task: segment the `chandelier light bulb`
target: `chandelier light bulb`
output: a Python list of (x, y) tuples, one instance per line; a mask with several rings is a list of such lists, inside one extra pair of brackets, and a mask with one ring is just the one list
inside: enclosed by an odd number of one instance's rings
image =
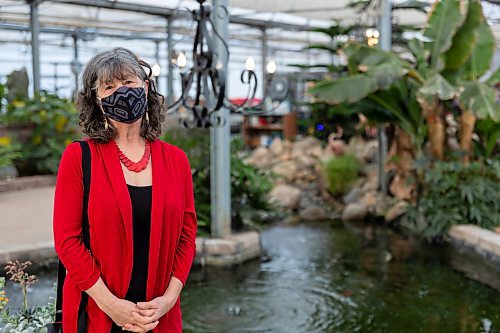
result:
[(158, 77), (159, 76), (161, 72), (161, 68), (159, 64), (157, 63), (155, 63), (152, 67), (152, 74), (154, 77)]
[(187, 59), (184, 53), (182, 52), (180, 52), (177, 59), (177, 66), (181, 68), (185, 67), (187, 63)]
[(266, 69), (269, 74), (274, 74), (276, 72), (277, 66), (275, 61), (273, 60), (271, 60), (267, 65)]
[(246, 69), (249, 71), (253, 71), (255, 67), (255, 59), (254, 61), (253, 57), (248, 57), (246, 61)]

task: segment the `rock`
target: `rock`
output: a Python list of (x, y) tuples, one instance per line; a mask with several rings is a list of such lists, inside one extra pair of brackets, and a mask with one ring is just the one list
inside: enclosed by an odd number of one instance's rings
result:
[(299, 215), (302, 220), (309, 221), (313, 221), (324, 220), (328, 217), (327, 216), (326, 210), (319, 206), (309, 206), (301, 211)]
[(315, 169), (316, 175), (316, 181), (317, 187), (320, 193), (324, 193), (328, 191), (328, 178), (324, 169), (321, 165), (317, 164), (314, 169)]
[(313, 157), (306, 155), (302, 155), (297, 158), (297, 159), (298, 164), (303, 168), (308, 168), (313, 167), (316, 163), (316, 159), (313, 158)]
[(390, 185), (389, 189), (390, 191), (396, 198), (401, 199), (407, 200), (411, 198), (411, 194), (415, 186), (407, 184), (407, 179), (398, 174), (396, 174), (393, 180)]
[(400, 216), (404, 214), (407, 210), (408, 203), (405, 201), (399, 201), (396, 203), (390, 208), (389, 209), (385, 215), (385, 218), (386, 222), (391, 222), (398, 218)]
[(493, 230), (498, 234), (500, 234), (500, 227), (497, 227)]
[(361, 189), (357, 187), (353, 187), (345, 196), (344, 194), (343, 200), (345, 204), (350, 204), (359, 201), (363, 193)]
[(386, 214), (388, 210), (390, 202), (390, 198), (386, 195), (380, 192), (377, 192), (376, 201), (375, 206), (374, 206), (372, 211), (371, 212), (374, 216), (379, 217), (384, 217)]
[(329, 145), (328, 147), (331, 152), (336, 156), (339, 156), (345, 153), (347, 147), (344, 141), (342, 140), (331, 140), (333, 141), (329, 141)]
[(363, 160), (365, 142), (363, 138), (359, 136), (354, 136), (352, 137), (351, 137), (348, 143), (347, 150), (351, 153), (355, 155), (358, 159)]
[(270, 194), (270, 200), (275, 203), (282, 207), (289, 209), (295, 209), (298, 205), (301, 195), (301, 190), (293, 186), (284, 184), (281, 184), (274, 187)]
[(301, 218), (297, 215), (289, 215), (291, 216), (286, 217), (283, 222), (285, 224), (293, 225), (297, 224), (301, 222)]
[(272, 167), (272, 172), (282, 177), (288, 181), (292, 181), (297, 177), (298, 167), (295, 161), (291, 160), (290, 161), (286, 161), (280, 162)]
[(244, 158), (244, 163), (247, 164), (252, 165), (258, 168), (267, 168), (271, 166), (274, 162), (274, 161), (273, 157), (271, 153), (267, 148), (263, 147), (258, 147), (252, 152), (251, 156), (250, 156), (245, 159)]
[(274, 138), (269, 148), (269, 151), (276, 156), (277, 156), (283, 153), (285, 149), (285, 147), (281, 138), (277, 137), (275, 138)]
[(0, 180), (9, 180), (14, 179), (18, 177), (18, 172), (16, 168), (12, 165), (6, 165), (2, 167), (0, 167)]
[(342, 220), (345, 221), (350, 221), (363, 220), (365, 217), (367, 213), (367, 207), (362, 204), (358, 203), (351, 203), (346, 206), (342, 214)]
[(376, 193), (377, 192), (371, 191), (364, 194), (362, 199), (361, 200), (362, 203), (369, 208), (375, 206), (377, 200)]
[(376, 160), (378, 149), (378, 142), (375, 140), (371, 140), (366, 142), (365, 143), (363, 149), (362, 147), (361, 156), (361, 160), (369, 163)]
[(373, 171), (367, 174), (364, 185), (363, 184), (362, 189), (364, 192), (369, 191), (374, 191), (378, 190), (379, 184), (378, 174), (376, 170)]
[(323, 148), (320, 146), (315, 146), (307, 150), (308, 155), (314, 157), (318, 159), (322, 157), (323, 155)]
[(317, 146), (321, 147), (322, 146), (322, 142), (318, 139), (312, 136), (308, 136), (299, 141), (295, 141), (294, 144), (294, 149), (297, 148), (304, 150), (307, 150)]

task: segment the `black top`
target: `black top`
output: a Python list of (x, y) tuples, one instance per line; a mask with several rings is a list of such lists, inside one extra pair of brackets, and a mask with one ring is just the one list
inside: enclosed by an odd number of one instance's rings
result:
[[(129, 287), (125, 299), (135, 303), (146, 300), (146, 286), (148, 271), (149, 245), (150, 236), (151, 214), (152, 190), (152, 185), (148, 186), (136, 186), (127, 184), (132, 204), (133, 218), (133, 233), (134, 251), (133, 268)], [(114, 322), (110, 333), (129, 332), (118, 327)]]

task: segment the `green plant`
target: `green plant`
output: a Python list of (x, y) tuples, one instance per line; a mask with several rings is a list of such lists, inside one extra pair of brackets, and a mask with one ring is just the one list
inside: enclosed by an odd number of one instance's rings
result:
[[(74, 104), (70, 101), (45, 92), (41, 92), (33, 98), (26, 100), (15, 100), (8, 104), (5, 113), (0, 115), (0, 122), (12, 130), (12, 141), (22, 144), (22, 155), (14, 161), (20, 175), (44, 174), (49, 173), (56, 174), (60, 157), (65, 147), (74, 140), (78, 138), (78, 117)], [(26, 134), (22, 135), (13, 131), (21, 132), (24, 128)]]
[(328, 189), (331, 194), (336, 195), (340, 195), (348, 191), (353, 182), (357, 179), (361, 167), (361, 163), (353, 154), (345, 154), (337, 157), (331, 158), (324, 162), (323, 166), (327, 176), (328, 182)]
[[(209, 131), (201, 128), (196, 128), (187, 130), (183, 128), (176, 128), (168, 130), (161, 138), (165, 141), (177, 146), (183, 149), (189, 157), (193, 175), (193, 183), (197, 215), (200, 234), (209, 234), (211, 226), (210, 224), (211, 216), (210, 155), (210, 142)], [(272, 206), (267, 203), (267, 194), (271, 188), (271, 183), (268, 176), (254, 167), (244, 164), (240, 155), (243, 145), (241, 139), (233, 139), (231, 142), (231, 155), (230, 159), (231, 169), (231, 206), (233, 215), (232, 220), (241, 220), (241, 214), (251, 212), (257, 210), (271, 210)]]
[(422, 195), (413, 206), (409, 208), (407, 216), (412, 228), (429, 239), (441, 238), (451, 226), (458, 224), (475, 224), (484, 228), (492, 228), (500, 225), (500, 162), (496, 160), (485, 160), (484, 162), (478, 161), (472, 162), (468, 165), (458, 162), (437, 162), (431, 168), (429, 161), (416, 166), (424, 172)]
[(7, 165), (11, 165), (15, 159), (21, 156), (20, 147), (20, 145), (15, 143), (16, 144), (11, 143), (10, 137), (4, 136), (5, 137), (0, 137), (0, 168)]
[(47, 333), (47, 324), (53, 322), (55, 314), (55, 303), (52, 299), (47, 306), (36, 306), (32, 308), (28, 307), (27, 291), (30, 285), (34, 284), (37, 280), (36, 275), (30, 275), (24, 270), (32, 263), (28, 261), (22, 263), (17, 260), (13, 262), (9, 261), (5, 268), (12, 281), (19, 284), (23, 293), (23, 307), (12, 312), (11, 309), (6, 307), (8, 299), (5, 294), (5, 278), (0, 278), (0, 323), (5, 324), (0, 332), (5, 333)]
[(494, 36), (483, 14), (480, 0), (463, 1), (457, 0), (440, 0), (435, 2), (422, 32), (423, 38), (411, 40), (408, 44), (414, 59), (410, 61), (404, 60), (394, 53), (375, 49), (361, 44), (349, 44), (341, 49), (348, 61), (348, 76), (328, 79), (318, 82), (311, 92), (322, 101), (332, 104), (351, 103), (367, 100), (374, 102), (392, 114), (393, 118), (392, 122), (399, 126), (409, 135), (416, 146), (418, 156), (425, 137), (429, 141), (432, 154), (436, 159), (443, 159), (446, 139), (445, 102), (453, 100), (461, 112), (459, 121), (461, 127), (460, 144), (462, 150), (469, 152), (472, 133), (476, 119), (484, 119), (488, 117), (496, 121), (500, 118), (499, 107), (495, 104), (494, 93), (490, 82), (483, 82), (482, 76), (490, 66), (494, 49)]

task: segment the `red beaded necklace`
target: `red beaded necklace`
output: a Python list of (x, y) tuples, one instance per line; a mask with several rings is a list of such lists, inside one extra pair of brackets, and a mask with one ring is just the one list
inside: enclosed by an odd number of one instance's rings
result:
[(135, 162), (131, 161), (128, 157), (126, 157), (115, 142), (118, 151), (118, 155), (121, 162), (123, 164), (127, 167), (128, 170), (136, 172), (140, 172), (146, 168), (149, 161), (151, 154), (150, 143), (147, 139), (146, 142), (144, 154), (142, 158), (137, 162)]

